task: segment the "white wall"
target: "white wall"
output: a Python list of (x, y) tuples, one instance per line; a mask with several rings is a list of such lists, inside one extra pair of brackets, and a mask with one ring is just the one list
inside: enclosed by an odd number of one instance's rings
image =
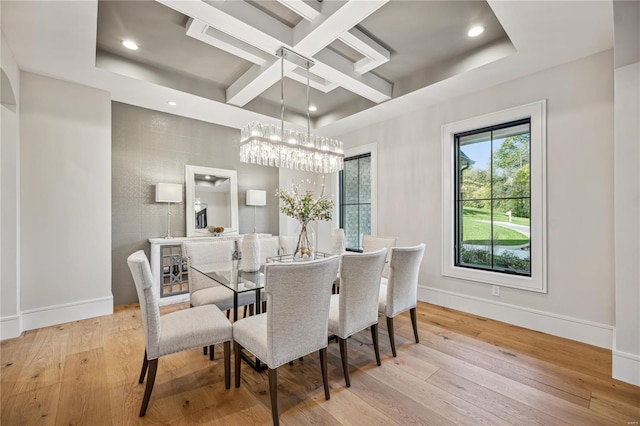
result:
[[(613, 79), (612, 52), (608, 51), (468, 95), (447, 101), (340, 137), (345, 143), (345, 149), (377, 141), (378, 153), (378, 235), (398, 236), (400, 246), (425, 242), (427, 246), (420, 274), (420, 297), (425, 300), (542, 331), (610, 348), (614, 321), (613, 164)], [(441, 276), (441, 237), (441, 125), (547, 98), (548, 102), (547, 134), (548, 264), (548, 295), (503, 287), (500, 298), (492, 297), (490, 285)]]
[(613, 349), (612, 377), (640, 386), (640, 167), (640, 2), (614, 1), (615, 75), (615, 278), (616, 326), (616, 336)]
[(2, 36), (1, 41), (1, 67), (3, 75), (2, 86), (2, 105), (0, 111), (1, 144), (0, 153), (0, 237), (1, 242), (0, 251), (0, 339), (4, 339), (18, 336), (21, 332), (19, 298), (19, 168), (19, 117), (18, 108), (20, 91), (20, 73), (11, 51)]
[(615, 69), (615, 235), (615, 244), (616, 260), (615, 265), (616, 343), (614, 348), (613, 377), (633, 383), (640, 386), (640, 171), (640, 127), (639, 123), (640, 111), (640, 62)]
[(73, 320), (113, 313), (111, 289), (111, 102), (109, 93), (103, 91), (24, 72), (21, 76), (20, 132), (21, 138), (21, 307), (24, 330)]

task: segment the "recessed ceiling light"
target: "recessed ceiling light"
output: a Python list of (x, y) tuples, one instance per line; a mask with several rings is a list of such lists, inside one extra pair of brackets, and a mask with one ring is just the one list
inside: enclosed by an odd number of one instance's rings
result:
[(317, 111), (317, 107), (314, 105), (310, 105), (309, 108), (309, 112), (315, 112)]
[(211, 176), (207, 175), (206, 174), (205, 179), (210, 180), (211, 178)]
[(177, 104), (177, 103), (173, 101), (169, 101), (166, 103), (170, 106), (176, 106)]
[(470, 29), (469, 29), (468, 33), (467, 33), (469, 37), (476, 37), (482, 34), (485, 30), (486, 29), (482, 26), (478, 25), (479, 26), (475, 26)]
[(138, 46), (134, 41), (130, 40), (124, 40), (121, 42), (124, 47), (131, 50), (138, 50)]

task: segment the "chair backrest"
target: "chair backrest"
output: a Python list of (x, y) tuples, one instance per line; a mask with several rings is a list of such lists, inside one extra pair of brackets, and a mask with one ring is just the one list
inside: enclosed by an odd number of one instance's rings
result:
[(282, 254), (286, 255), (290, 254), (294, 254), (294, 253), (296, 246), (297, 241), (297, 237), (293, 236), (281, 236), (283, 235), (279, 236), (279, 237)]
[(314, 261), (285, 263), (270, 263), (265, 266), (265, 292), (267, 296), (267, 350), (272, 361), (269, 368), (275, 368), (290, 361), (327, 346), (327, 333), (330, 301), (332, 286), (338, 271), (338, 255)]
[(134, 280), (138, 296), (141, 311), (143, 328), (145, 336), (146, 350), (148, 359), (157, 359), (159, 355), (160, 323), (160, 315), (158, 305), (158, 300), (149, 262), (143, 250), (139, 250), (128, 257), (127, 262)]
[(417, 302), (417, 288), (420, 265), (422, 260), (425, 248), (425, 243), (414, 247), (397, 247), (391, 249), (390, 273), (387, 285), (386, 308), (386, 316), (392, 317), (398, 314), (416, 306)]
[(273, 236), (271, 237), (266, 237), (260, 238), (260, 252), (261, 264), (265, 264), (268, 257), (278, 256), (280, 251), (280, 240), (278, 236)]
[(397, 238), (393, 237), (375, 236), (368, 235), (364, 235), (362, 240), (363, 252), (371, 252), (376, 251), (382, 248), (387, 248), (387, 263), (384, 268), (382, 274), (383, 277), (388, 278), (389, 276), (389, 263), (391, 255), (391, 249), (397, 245)]
[(371, 253), (346, 253), (342, 257), (340, 277), (339, 314), (340, 320), (339, 329), (337, 332), (340, 337), (351, 335), (378, 322), (378, 305), (381, 275), (387, 252), (386, 247)]
[(222, 262), (231, 262), (235, 244), (234, 240), (207, 240), (209, 241), (186, 242), (182, 243), (182, 252), (183, 256), (187, 261), (189, 290), (190, 294), (202, 289), (210, 287), (214, 284), (212, 280), (192, 270), (190, 265), (201, 265)]

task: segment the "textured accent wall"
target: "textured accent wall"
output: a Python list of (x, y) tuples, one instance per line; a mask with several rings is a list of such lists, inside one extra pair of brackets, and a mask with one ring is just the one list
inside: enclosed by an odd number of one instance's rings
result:
[[(257, 209), (256, 220), (257, 231), (278, 235), (278, 208), (277, 199), (274, 195), (278, 185), (278, 168), (250, 165), (239, 162), (239, 130), (120, 103), (112, 102), (112, 289), (115, 305), (137, 302), (137, 297), (133, 281), (126, 262), (127, 257), (136, 250), (144, 249), (149, 257), (149, 238), (164, 237), (167, 229), (167, 205), (155, 202), (155, 184), (159, 182), (184, 184), (185, 164), (237, 170), (240, 233), (252, 232), (254, 207), (245, 206), (245, 194), (247, 189), (262, 189), (267, 191), (267, 206)], [(185, 236), (185, 201), (179, 204), (172, 204), (171, 231), (173, 236)]]

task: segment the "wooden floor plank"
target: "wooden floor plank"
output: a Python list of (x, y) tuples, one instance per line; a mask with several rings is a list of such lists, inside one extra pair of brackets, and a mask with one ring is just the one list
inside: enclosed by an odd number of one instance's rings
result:
[[(327, 349), (331, 399), (325, 401), (317, 352), (278, 369), (278, 389), (282, 425), (317, 424), (418, 424), (451, 425), (455, 424), (628, 425), (638, 421), (640, 414), (640, 388), (610, 378), (611, 352), (605, 350), (425, 303), (419, 303), (417, 312), (420, 343), (415, 344), (408, 312), (394, 319), (398, 357), (392, 357), (384, 317), (378, 326), (382, 366), (376, 366), (369, 330), (356, 334), (348, 341), (351, 388), (345, 387), (338, 344), (331, 343)], [(29, 331), (18, 338), (0, 342), (0, 421), (3, 425), (48, 424), (132, 425), (145, 424), (199, 425), (204, 424), (272, 424), (267, 372), (256, 372), (243, 363), (241, 388), (224, 389), (222, 345), (216, 345), (215, 360), (210, 362), (200, 348), (160, 358), (156, 383), (146, 417), (138, 417), (145, 384), (137, 384), (145, 344), (138, 305), (116, 307), (113, 315)], [(188, 302), (161, 308), (162, 314), (188, 308)], [(572, 363), (572, 358), (581, 358), (580, 362)]]
[(640, 394), (635, 400), (630, 403), (624, 402), (610, 398), (606, 395), (602, 394), (598, 392), (594, 392), (592, 396), (589, 408), (593, 411), (611, 418), (614, 419), (621, 424), (634, 425), (640, 424)]
[(88, 351), (68, 355), (65, 360), (60, 386), (60, 395), (57, 408), (56, 419), (56, 424), (86, 424), (97, 425), (112, 417), (111, 407), (108, 401), (108, 385), (105, 381), (106, 366), (103, 349), (93, 349)]
[(49, 386), (41, 387), (34, 390), (24, 392), (10, 395), (2, 405), (2, 410), (0, 410), (0, 424), (5, 425), (54, 425), (56, 420), (56, 415), (59, 398), (60, 383), (56, 383)]
[(568, 425), (568, 423), (549, 415), (542, 411), (504, 396), (485, 387), (476, 384), (460, 376), (443, 369), (441, 369), (426, 380), (430, 383), (443, 390), (467, 401), (479, 407), (488, 407), (491, 412), (497, 416), (508, 422), (515, 418), (519, 419), (519, 422), (529, 425)]
[(577, 405), (541, 390), (534, 388), (520, 382), (474, 365), (424, 345), (407, 345), (405, 350), (417, 356), (427, 358), (429, 362), (436, 363), (448, 371), (460, 375), (477, 384), (489, 388), (502, 395), (528, 405), (534, 408), (544, 409), (546, 413), (562, 421), (574, 424), (593, 425), (606, 424), (606, 418), (601, 416), (580, 405)]
[[(580, 385), (567, 380), (554, 374), (548, 374), (537, 369), (528, 369), (518, 362), (513, 362), (507, 354), (498, 355), (484, 351), (480, 351), (476, 348), (459, 344), (458, 340), (450, 333), (431, 333), (429, 329), (423, 335), (424, 342), (431, 347), (436, 347), (441, 351), (457, 357), (473, 364), (529, 385), (582, 406), (588, 407), (591, 391)], [(407, 324), (398, 329), (411, 327)]]

